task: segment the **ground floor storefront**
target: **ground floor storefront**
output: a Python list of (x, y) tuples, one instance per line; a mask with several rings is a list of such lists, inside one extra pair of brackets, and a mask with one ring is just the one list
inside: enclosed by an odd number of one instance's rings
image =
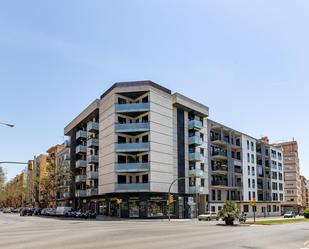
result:
[(169, 214), (173, 218), (193, 218), (197, 217), (197, 213), (204, 213), (207, 205), (205, 195), (173, 195), (174, 203), (168, 207), (167, 202), (168, 193), (111, 193), (103, 196), (99, 196), (88, 198), (78, 198), (74, 200), (74, 209), (83, 211), (90, 210), (100, 215), (104, 215), (109, 216), (125, 218), (167, 218)]

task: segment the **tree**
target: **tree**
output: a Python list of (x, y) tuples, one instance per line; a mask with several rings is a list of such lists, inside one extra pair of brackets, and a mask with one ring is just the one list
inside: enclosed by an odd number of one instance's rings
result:
[(240, 214), (240, 210), (236, 207), (236, 203), (232, 201), (226, 201), (223, 207), (219, 212), (219, 217), (223, 219), (224, 220), (226, 225), (234, 225), (234, 220), (238, 218), (239, 218)]
[(304, 210), (304, 217), (308, 219), (309, 219), (309, 208), (308, 208)]

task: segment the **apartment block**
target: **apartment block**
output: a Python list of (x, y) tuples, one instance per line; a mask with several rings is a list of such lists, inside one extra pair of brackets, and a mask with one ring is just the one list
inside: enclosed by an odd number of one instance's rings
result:
[(302, 208), (304, 209), (309, 208), (309, 182), (304, 176), (300, 176), (301, 182), (302, 201)]
[(281, 215), (281, 210), (280, 203), (284, 198), (282, 150), (270, 145), (267, 138), (261, 139), (257, 139), (240, 132), (214, 121), (208, 119), (209, 149), (208, 147), (209, 157), (209, 184), (210, 188), (209, 203), (209, 209), (213, 212), (217, 212), (223, 207), (225, 200), (232, 200), (237, 202), (240, 209), (249, 216), (253, 216), (253, 208), (249, 205), (251, 200), (256, 200), (257, 204), (255, 208), (257, 216), (266, 216)]
[(93, 209), (102, 214), (124, 217), (145, 217), (150, 218), (165, 217), (167, 213), (166, 199), (172, 181), (171, 192), (174, 197), (174, 203), (169, 212), (175, 217), (195, 217), (198, 210), (203, 213), (207, 207), (208, 185), (208, 152), (206, 120), (208, 116), (208, 107), (177, 93), (172, 94), (170, 90), (150, 81), (139, 81), (137, 82), (128, 82), (116, 83), (91, 104), (71, 122), (65, 127), (64, 132), (70, 139), (70, 164), (75, 176), (75, 185), (72, 191), (75, 197), (74, 207), (84, 209)]
[(284, 201), (282, 205), (283, 205), (284, 210), (293, 210), (298, 213), (302, 206), (302, 194), (301, 187), (300, 170), (299, 166), (298, 147), (297, 141), (290, 141), (287, 142), (276, 144), (276, 147), (282, 148), (283, 152), (284, 168), (284, 181), (285, 197)]

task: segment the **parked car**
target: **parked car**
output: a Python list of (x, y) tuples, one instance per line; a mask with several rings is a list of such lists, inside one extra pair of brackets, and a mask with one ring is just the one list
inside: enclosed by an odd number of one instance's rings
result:
[(21, 208), (15, 208), (10, 211), (13, 213), (19, 213)]
[(40, 215), (41, 214), (41, 210), (43, 209), (39, 208), (35, 208), (32, 213), (33, 216)]
[(10, 208), (4, 208), (3, 211), (3, 213), (11, 213), (12, 211), (12, 209)]
[(63, 216), (67, 217), (68, 215), (68, 213), (72, 211), (72, 207), (57, 207), (56, 210), (56, 216)]
[(284, 218), (295, 218), (296, 216), (295, 212), (291, 211), (287, 211), (286, 213), (285, 211)]
[(204, 221), (202, 220), (206, 221), (215, 220), (219, 220), (219, 218), (216, 213), (212, 212), (207, 212), (204, 214), (202, 214), (198, 216), (198, 220), (200, 221)]
[(56, 216), (56, 209), (54, 208), (48, 208), (46, 212), (46, 215), (49, 216)]
[(34, 210), (34, 208), (29, 208), (25, 207), (27, 208), (21, 208), (20, 211), (20, 216), (31, 216), (33, 214)]

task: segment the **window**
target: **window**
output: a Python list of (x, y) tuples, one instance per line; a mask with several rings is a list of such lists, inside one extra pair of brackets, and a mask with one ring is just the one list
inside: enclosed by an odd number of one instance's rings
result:
[(250, 175), (250, 166), (248, 166), (248, 175)]
[(255, 163), (255, 159), (254, 154), (251, 154), (251, 163)]
[(252, 179), (252, 188), (255, 188), (255, 179)]
[(200, 168), (203, 172), (204, 170), (204, 163), (201, 163), (200, 166)]
[(252, 196), (254, 200), (256, 197), (256, 192), (254, 190), (252, 193), (253, 196)]
[(204, 155), (204, 149), (202, 148), (200, 148), (200, 152), (202, 155), (203, 157)]
[(118, 175), (117, 179), (118, 177), (117, 182), (119, 184), (126, 184), (126, 176), (124, 175)]
[(211, 206), (211, 212), (216, 212), (216, 210), (215, 206)]
[(143, 163), (147, 163), (148, 161), (148, 154), (144, 155), (142, 155), (142, 161)]
[(243, 212), (248, 213), (249, 211), (249, 206), (248, 205), (244, 205), (243, 208)]
[(252, 176), (255, 176), (255, 167), (252, 167)]
[(251, 188), (251, 182), (249, 178), (248, 181), (248, 187)]
[(251, 142), (251, 151), (254, 151), (254, 144), (255, 143)]
[(269, 204), (267, 207), (267, 212), (271, 212), (271, 206)]
[(249, 190), (248, 194), (249, 196), (249, 200), (251, 200), (251, 192)]
[(142, 102), (145, 103), (149, 102), (148, 101), (148, 96), (146, 96), (142, 98)]
[(126, 137), (118, 136), (118, 143), (126, 143)]
[(201, 187), (204, 187), (205, 185), (205, 179), (203, 178), (201, 178)]
[(220, 201), (221, 201), (221, 190), (218, 190), (217, 193), (217, 200)]
[(250, 149), (249, 140), (247, 140), (247, 150), (249, 150)]
[(212, 200), (215, 201), (216, 199), (216, 191), (214, 190), (212, 190)]
[(144, 175), (142, 175), (142, 182), (144, 183), (148, 183), (148, 174)]
[(145, 143), (143, 142), (148, 142), (148, 135), (144, 135), (142, 138), (142, 142)]
[(139, 182), (140, 177), (138, 176), (136, 176), (136, 183), (140, 183)]
[(250, 153), (247, 153), (247, 160), (249, 164), (250, 162)]

